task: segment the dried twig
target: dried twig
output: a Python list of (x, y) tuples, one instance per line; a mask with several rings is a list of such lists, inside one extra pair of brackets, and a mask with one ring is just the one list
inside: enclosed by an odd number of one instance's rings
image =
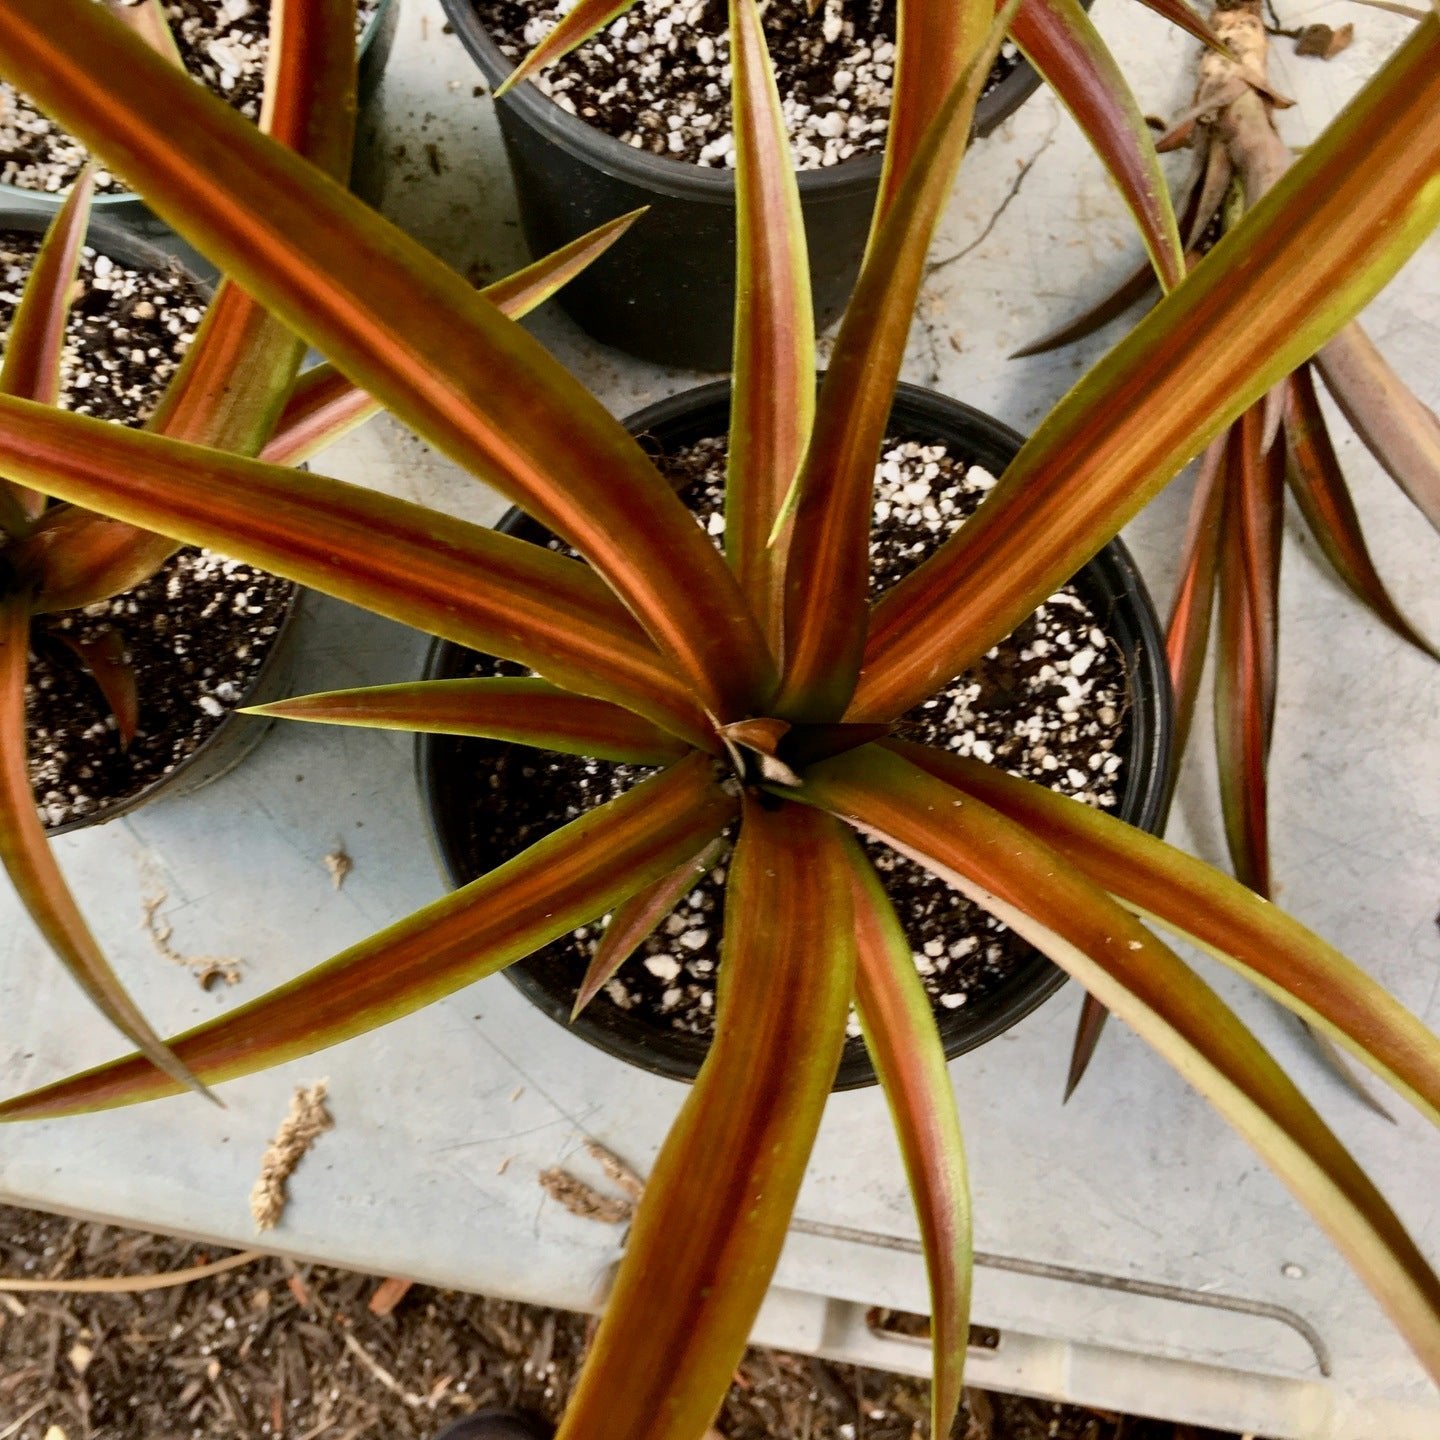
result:
[(131, 1276), (88, 1278), (66, 1280), (0, 1277), (0, 1289), (9, 1292), (37, 1292), (135, 1294), (181, 1286), (243, 1266), (263, 1257), (263, 1252), (253, 1250), (241, 1252), (207, 1264), (173, 1271)]

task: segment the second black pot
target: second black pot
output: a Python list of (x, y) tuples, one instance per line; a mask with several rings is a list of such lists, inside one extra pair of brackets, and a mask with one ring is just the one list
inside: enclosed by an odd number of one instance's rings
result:
[[(735, 173), (678, 161), (633, 148), (562, 109), (533, 84), (525, 83), (498, 102), (498, 117), (517, 192), (521, 224), (532, 256), (543, 256), (617, 216), (646, 205), (650, 210), (625, 237), (560, 291), (556, 302), (592, 337), (645, 360), (703, 370), (729, 370), (731, 363), (736, 255)], [(807, 236), (817, 327), (825, 327), (843, 311), (859, 269), (881, 171), (881, 155), (871, 154), (797, 176)], [(441, 0), (451, 25), (493, 89), (515, 68), (482, 26), (471, 0)], [(1040, 84), (1034, 69), (1023, 62), (981, 100), (976, 113), (976, 134), (984, 136), (1009, 117)]]
[[(1115, 813), (1141, 828), (1157, 832), (1163, 824), (1170, 756), (1171, 696), (1161, 631), (1147, 593), (1125, 546), (1115, 540), (1074, 577), (1074, 583), (1124, 657), (1130, 696), (1130, 727), (1124, 788)], [(578, 977), (568, 965), (543, 951), (507, 968), (505, 975), (548, 1016), (614, 1056), (668, 1078), (692, 1081), (708, 1049), (708, 1039), (646, 1024), (638, 1015), (597, 1000), (574, 1023), (569, 1019)], [(418, 777), (438, 860), (448, 881), (457, 888), (491, 867), (473, 855), (467, 816), (477, 802), (472, 777), (476, 760), (499, 743), (424, 734), (417, 739)], [(890, 434), (929, 443), (944, 442), (997, 476), (1020, 449), (1023, 437), (982, 413), (932, 392), (901, 384), (892, 407)], [(1064, 984), (1065, 974), (1033, 950), (1000, 985), (961, 1009), (937, 1012), (945, 1053), (951, 1059), (999, 1035), (1037, 1007)], [(697, 441), (727, 432), (730, 388), (722, 381), (692, 390), (630, 416), (626, 426), (656, 453), (674, 453)], [(427, 680), (470, 674), (471, 652), (439, 640), (431, 648), (425, 671)], [(835, 1085), (836, 1090), (873, 1084), (876, 1078), (860, 1040), (848, 1040)], [(548, 532), (517, 510), (509, 512), (499, 528), (539, 544), (549, 539)]]

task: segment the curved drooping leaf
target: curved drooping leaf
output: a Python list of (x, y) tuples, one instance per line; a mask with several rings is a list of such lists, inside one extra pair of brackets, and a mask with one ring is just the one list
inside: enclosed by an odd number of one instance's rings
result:
[[(568, 689), (618, 701), (706, 747), (715, 743), (691, 696), (592, 570), (545, 549), (367, 489), (0, 397), (0, 469), (88, 510), (108, 509), (130, 525), (215, 549), (444, 638), (526, 664)], [(64, 593), (65, 566), (84, 563), (81, 529), (103, 544), (109, 522), (69, 512), (27, 542), (34, 547), (53, 542), (46, 572), (54, 589)]]
[(1351, 495), (1319, 404), (1309, 367), (1298, 369), (1287, 387), (1284, 429), (1289, 461), (1287, 479), (1312, 533), (1334, 569), (1355, 596), (1395, 633), (1428, 655), (1440, 660), (1440, 652), (1409, 623), (1390, 595), (1370, 555)]
[(777, 711), (788, 719), (823, 723), (840, 719), (854, 687), (864, 643), (869, 581), (869, 542), (874, 472), (923, 275), (924, 256), (968, 142), (975, 103), (1019, 0), (1010, 0), (941, 104), (885, 217), (874, 235), (822, 384), (810, 446), (785, 511), (796, 508), (786, 572), (785, 667)]
[[(864, 666), (847, 718), (858, 720), (892, 719), (942, 687), (1015, 627), (1119, 530), (1204, 445), (1328, 339), (1368, 301), (1440, 220), (1440, 124), (1440, 22), (1440, 17), (1423, 22), (1345, 111), (1177, 289), (1053, 409), (976, 514), (939, 551), (879, 600), (871, 616)], [(1152, 403), (1158, 376), (1164, 376), (1165, 404)]]
[(1235, 1127), (1316, 1219), (1391, 1317), (1431, 1375), (1440, 1378), (1440, 1281), (1380, 1193), (1295, 1086), (1236, 1016), (1180, 959), (1056, 851), (999, 812), (882, 749), (843, 756), (811, 771), (805, 791), (809, 799), (888, 843), (954, 885), (1062, 966), (1153, 1047)]
[(850, 863), (837, 823), (817, 811), (789, 805), (774, 809), (747, 796), (738, 843), (729, 870), (715, 1037), (703, 1067), (651, 1170), (604, 1316), (556, 1440), (602, 1434), (664, 1440), (691, 1440), (705, 1430), (723, 1399), (770, 1281), (840, 1056), (855, 970), (855, 940), (850, 908)]
[(1313, 1027), (1337, 1042), (1430, 1119), (1440, 1125), (1440, 1040), (1385, 990), (1336, 949), (1245, 886), (1162, 841), (1098, 811), (979, 762), (893, 740), (885, 743), (913, 764), (1004, 813), (1060, 853), (1128, 907), (1175, 932), (1249, 980)]
[(683, 896), (698, 883), (718, 861), (725, 848), (724, 841), (715, 841), (645, 889), (638, 892), (618, 906), (606, 924), (578, 990), (571, 1014), (573, 1021), (671, 911)]
[(1162, 288), (1171, 289), (1184, 278), (1186, 268), (1179, 230), (1151, 132), (1119, 68), (1079, 0), (1024, 0), (1012, 23), (1011, 34), (1028, 59), (1063, 102), (1107, 168), (1131, 212)]
[[(1078, 316), (1046, 335), (1014, 352), (1010, 358), (1024, 358), (1064, 347), (1088, 336), (1109, 323), (1143, 300), (1152, 301), (1158, 294), (1158, 285), (1152, 264), (1146, 263), (1139, 266), (1105, 297)], [(1224, 146), (1211, 144), (1195, 175), (1185, 186), (1186, 201), (1180, 212), (1180, 233), (1186, 249), (1185, 258), (1188, 267), (1198, 261), (1199, 253), (1196, 248), (1220, 205), (1230, 181), (1232, 169)]]
[(0, 860), (26, 909), (48, 945), (94, 1005), (145, 1056), (144, 1063), (176, 1090), (190, 1087), (205, 1093), (201, 1083), (152, 1030), (101, 952), (66, 885), (37, 812), (28, 766), (24, 692), (28, 657), (30, 612), (22, 593), (13, 592), (0, 599)]
[(959, 1116), (932, 1005), (919, 978), (912, 949), (880, 881), (860, 847), (850, 841), (857, 946), (856, 1007), (868, 1052), (886, 1096), (901, 1149), (920, 1230), (929, 1281), (933, 1368), (931, 1436), (949, 1436), (960, 1403), (968, 1342), (973, 1239), (968, 1177)]
[(299, 696), (251, 708), (247, 713), (308, 722), (493, 739), (624, 763), (659, 766), (681, 759), (691, 747), (643, 718), (620, 706), (565, 691), (542, 679), (505, 677), (416, 681)]
[[(1440, 421), (1409, 389), (1358, 325), (1350, 325), (1338, 333), (1316, 356), (1315, 364), (1340, 409), (1373, 454), (1436, 529), (1440, 531)], [(1430, 26), (1440, 26), (1440, 18), (1431, 17)]]
[(1261, 452), (1263, 417), (1253, 406), (1231, 430), (1226, 467), (1226, 496), (1220, 543), (1214, 700), (1217, 756), (1223, 813), (1231, 862), (1240, 881), (1268, 899), (1270, 894), (1267, 771), (1274, 717), (1278, 635), (1278, 585), (1280, 550), (1280, 509), (1283, 498), (1284, 456), (1279, 446)]
[[(4, 339), (4, 364), (0, 369), (0, 393), (51, 405), (58, 403), (61, 381), (61, 363), (79, 261), (89, 223), (95, 181), (92, 167), (85, 166), (46, 231)], [(10, 537), (23, 537), (45, 509), (44, 495), (0, 480), (0, 525)]]
[[(381, 410), (383, 406), (326, 361), (305, 371), (295, 382), (274, 431), (260, 455), (274, 464), (300, 465)], [(645, 211), (643, 207), (608, 222), (505, 278), (484, 287), (480, 293), (506, 315), (518, 319), (536, 309), (613, 245)]]
[(736, 719), (764, 702), (774, 684), (773, 667), (755, 622), (724, 562), (632, 436), (539, 344), (422, 247), (313, 167), (264, 136), (228, 106), (163, 63), (90, 0), (12, 0), (0, 14), (0, 70), (135, 185), (160, 216), (417, 433), (573, 544), (610, 583), (717, 719)]
[[(546, 837), (512, 860), (270, 992), (172, 1040), (173, 1051), (203, 1080), (219, 1083), (321, 1050), (406, 1015), (490, 974), (617, 905), (720, 832), (734, 814), (735, 802), (715, 783), (708, 758), (697, 754)], [(0, 1120), (33, 1119), (112, 1108), (173, 1094), (180, 1087), (141, 1056), (128, 1056), (0, 1104)]]
[(737, 257), (732, 399), (725, 490), (725, 553), (778, 661), (781, 650), (786, 547), (782, 539), (771, 545), (771, 532), (800, 469), (810, 437), (815, 407), (816, 357), (808, 252), (788, 134), (755, 0), (730, 0), (732, 102), (734, 115)]
[(1166, 629), (1167, 661), (1174, 698), (1173, 751), (1177, 759), (1185, 753), (1206, 658), (1213, 614), (1219, 560), (1221, 527), (1224, 519), (1227, 482), (1226, 464), (1227, 444), (1224, 438), (1211, 443), (1202, 458), (1196, 478), (1185, 538), (1182, 547), (1181, 572)]

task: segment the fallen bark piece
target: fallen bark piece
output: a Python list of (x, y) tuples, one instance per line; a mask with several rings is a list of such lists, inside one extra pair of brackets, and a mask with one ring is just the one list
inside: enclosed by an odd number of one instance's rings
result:
[(368, 1303), (368, 1309), (372, 1315), (382, 1317), (390, 1315), (415, 1282), (409, 1279), (398, 1277), (390, 1277), (381, 1281), (373, 1293)]
[(258, 1233), (274, 1228), (282, 1217), (287, 1201), (287, 1181), (320, 1134), (333, 1126), (333, 1120), (325, 1105), (327, 1082), (322, 1080), (309, 1089), (297, 1087), (291, 1101), (290, 1110), (262, 1158), (260, 1175), (251, 1193), (250, 1208)]

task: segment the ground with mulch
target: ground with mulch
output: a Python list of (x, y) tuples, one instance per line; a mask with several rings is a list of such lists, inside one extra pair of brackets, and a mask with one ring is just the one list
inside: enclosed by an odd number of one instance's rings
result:
[[(576, 1377), (591, 1321), (573, 1314), (269, 1259), (182, 1287), (140, 1295), (0, 1294), (0, 1436), (7, 1440), (373, 1440), (428, 1440), (449, 1422), (480, 1407), (521, 1406), (551, 1419), (558, 1417)], [(927, 1386), (918, 1380), (756, 1348), (742, 1362), (716, 1428), (722, 1440), (919, 1440), (927, 1434)], [(207, 1247), (0, 1206), (0, 1276), (42, 1278), (138, 1274), (186, 1268), (220, 1257)], [(953, 1434), (957, 1440), (1232, 1440), (1212, 1432), (973, 1390)]]

